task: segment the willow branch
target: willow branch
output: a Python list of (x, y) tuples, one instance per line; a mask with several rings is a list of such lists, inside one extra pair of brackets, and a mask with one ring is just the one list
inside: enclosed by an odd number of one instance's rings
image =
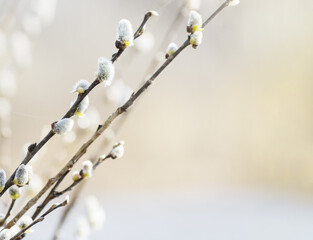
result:
[[(39, 205), (36, 209), (36, 210), (32, 216), (33, 221), (36, 218), (49, 202), (58, 197), (70, 191), (74, 188), (86, 178), (80, 178), (80, 179), (75, 181), (63, 190), (62, 191), (58, 191), (56, 190), (59, 185), (64, 179), (66, 175), (71, 171), (69, 169), (57, 182), (53, 188), (51, 190), (45, 199), (42, 204)], [(103, 161), (112, 157), (109, 153), (107, 156), (101, 157), (98, 158), (93, 165), (93, 172), (98, 166), (98, 165), (102, 163)]]
[[(163, 64), (137, 91), (133, 93), (125, 104), (118, 108), (117, 108), (115, 112), (111, 114), (103, 124), (99, 126), (95, 133), (93, 135), (87, 142), (82, 145), (76, 153), (69, 161), (63, 169), (61, 169), (59, 173), (55, 175), (55, 177), (49, 179), (48, 181), (41, 191), (27, 203), (21, 211), (7, 224), (6, 228), (12, 227), (16, 221), (26, 213), (31, 207), (35, 205), (41, 196), (47, 192), (49, 188), (53, 186), (65, 173), (72, 169), (74, 165), (87, 151), (90, 145), (106, 130), (117, 117), (126, 112), (129, 107), (133, 105), (133, 104), (140, 95), (145, 92), (148, 88), (158, 76), (186, 47), (190, 45), (189, 35), (186, 41), (170, 56), (167, 59)], [(227, 7), (230, 0), (228, 0), (222, 4), (217, 13), (216, 11), (208, 18), (212, 20), (225, 6), (221, 8), (225, 3)]]
[(79, 185), (74, 193), (71, 197), (71, 201), (70, 202), (63, 212), (63, 213), (57, 226), (53, 239), (55, 240), (59, 239), (59, 237), (61, 233), (62, 227), (71, 209), (72, 209), (76, 202), (80, 193), (86, 182), (84, 181)]
[(16, 201), (16, 199), (12, 199), (11, 203), (7, 212), (3, 220), (0, 225), (0, 227), (4, 225), (2, 224), (5, 224), (6, 221), (10, 215)]
[[(31, 144), (28, 149), (28, 152), (24, 159), (21, 163), (20, 165), (22, 164), (26, 165), (45, 144), (56, 134), (51, 130), (48, 133), (38, 144), (36, 143)], [(84, 91), (84, 93), (78, 95), (77, 99), (67, 112), (62, 118), (69, 118), (73, 116), (77, 108), (83, 99), (100, 83), (99, 79), (95, 79), (92, 83), (87, 90)], [(143, 28), (146, 23), (151, 16), (151, 12), (147, 12), (149, 13), (146, 13), (142, 22), (138, 28), (134, 35), (134, 39), (138, 38), (143, 32)], [(10, 176), (5, 185), (5, 187), (1, 193), (0, 191), (0, 198), (7, 190), (7, 189), (13, 185), (13, 180), (16, 172), (19, 166), (18, 166), (11, 176)], [(113, 53), (111, 60), (113, 64), (121, 55), (124, 51), (125, 50), (118, 50), (114, 55)]]
[(63, 202), (58, 204), (54, 204), (42, 215), (37, 219), (30, 224), (30, 225), (25, 228), (21, 230), (14, 236), (9, 240), (16, 240), (20, 238), (26, 231), (36, 224), (43, 221), (47, 215), (54, 211), (55, 210), (61, 207), (63, 207), (67, 205), (68, 204), (68, 200), (64, 200)]

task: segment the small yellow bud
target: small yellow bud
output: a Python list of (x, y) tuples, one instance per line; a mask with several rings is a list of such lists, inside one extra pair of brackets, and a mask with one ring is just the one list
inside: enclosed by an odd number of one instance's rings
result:
[(198, 31), (194, 32), (192, 35), (191, 33), (190, 39), (190, 43), (192, 46), (192, 47), (196, 49), (202, 42), (203, 34), (201, 31)]
[(9, 190), (9, 195), (11, 199), (18, 199), (20, 197), (21, 193), (21, 188), (17, 187), (19, 186), (14, 185), (10, 187)]
[(79, 171), (74, 171), (72, 175), (72, 179), (73, 181), (77, 181), (81, 179), (83, 177), (81, 176)]
[(91, 164), (93, 163), (89, 160), (83, 162), (82, 174), (83, 178), (88, 178), (92, 177), (93, 164)]
[(191, 11), (190, 12), (189, 17), (187, 25), (187, 32), (189, 33), (193, 33), (197, 31), (201, 31), (203, 30), (202, 25), (202, 19), (201, 15), (197, 12), (193, 10)]

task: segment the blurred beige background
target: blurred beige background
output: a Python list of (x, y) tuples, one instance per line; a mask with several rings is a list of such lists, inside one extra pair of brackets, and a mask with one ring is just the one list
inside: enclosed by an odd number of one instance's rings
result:
[[(278, 191), (291, 196), (300, 197), (304, 201), (312, 202), (313, 170), (313, 94), (313, 44), (313, 2), (309, 0), (243, 1), (238, 6), (227, 8), (205, 28), (203, 42), (197, 50), (188, 48), (160, 75), (152, 86), (139, 100), (128, 114), (113, 141), (125, 140), (125, 155), (122, 159), (105, 163), (90, 181), (88, 190), (104, 198), (121, 194), (126, 201), (133, 196), (150, 193), (160, 196), (177, 192), (192, 196), (194, 189), (199, 189), (196, 199), (209, 198), (221, 189), (230, 189), (231, 193), (221, 194), (221, 199), (232, 198), (233, 189), (245, 189), (243, 196), (250, 191), (261, 191), (260, 198), (269, 191), (275, 195)], [(32, 38), (32, 66), (21, 73), (17, 83), (17, 94), (12, 100), (12, 127), (11, 152), (12, 160), (16, 165), (21, 159), (21, 149), (26, 142), (39, 141), (43, 126), (57, 120), (65, 113), (74, 97), (69, 92), (76, 81), (80, 79), (93, 80), (98, 57), (109, 57), (116, 51), (114, 46), (116, 26), (120, 18), (128, 18), (136, 29), (147, 10), (156, 8), (160, 15), (151, 19), (147, 25), (147, 30), (153, 34), (155, 42), (153, 50), (149, 52), (138, 52), (134, 47), (126, 51), (116, 63), (116, 78), (135, 89), (142, 83), (148, 67), (183, 1), (173, 1), (159, 9), (157, 1), (99, 1), (68, 0), (58, 2), (54, 21), (38, 35)], [(102, 123), (116, 107), (109, 103), (105, 96), (107, 90), (100, 85), (90, 94), (90, 103), (98, 109)], [(48, 147), (45, 157), (37, 161), (42, 168), (49, 168), (45, 163), (59, 157), (57, 148), (60, 136), (55, 136)], [(185, 17), (165, 42), (182, 43), (186, 37), (185, 28), (187, 17)], [(223, 1), (202, 1), (200, 12), (206, 19)], [(88, 157), (106, 153), (111, 147), (103, 145), (101, 151), (102, 139), (97, 146), (90, 148)], [(74, 145), (68, 147), (67, 157), (71, 155), (84, 140), (80, 137)], [(206, 234), (199, 234), (199, 239), (206, 239)], [(55, 174), (57, 170), (52, 168), (49, 174)], [(306, 236), (313, 234), (308, 227)], [(213, 239), (231, 239), (217, 236)], [(197, 199), (190, 205), (197, 206)], [(85, 139), (92, 134), (84, 133)], [(138, 202), (135, 197), (131, 201)], [(310, 202), (311, 214), (313, 206)]]

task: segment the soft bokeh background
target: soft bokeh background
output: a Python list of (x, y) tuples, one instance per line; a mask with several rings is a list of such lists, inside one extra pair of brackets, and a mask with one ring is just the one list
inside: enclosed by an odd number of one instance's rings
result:
[[(204, 31), (203, 44), (196, 50), (188, 48), (159, 76), (153, 85), (126, 115), (111, 127), (118, 130), (114, 136), (103, 136), (95, 147), (91, 147), (86, 157), (92, 157), (107, 153), (111, 145), (104, 144), (104, 138), (113, 141), (125, 140), (125, 156), (121, 159), (104, 163), (89, 181), (82, 195), (95, 194), (106, 211), (107, 221), (102, 229), (92, 232), (91, 239), (223, 239), (312, 239), (313, 235), (313, 161), (313, 80), (313, 2), (309, 0), (243, 1), (238, 6), (225, 9)], [(160, 15), (149, 20), (146, 30), (153, 34), (155, 44), (150, 52), (140, 52), (134, 47), (126, 51), (116, 63), (116, 77), (135, 90), (152, 71), (147, 72), (161, 45), (164, 51), (169, 42), (182, 43), (187, 36), (185, 30), (187, 16), (178, 19), (172, 32), (167, 31), (185, 1), (171, 1), (167, 4), (161, 1), (99, 1), (68, 0), (57, 2), (54, 20), (37, 34), (31, 37), (32, 65), (17, 72), (17, 93), (12, 99), (10, 165), (13, 169), (22, 158), (22, 148), (25, 143), (39, 141), (42, 134), (42, 127), (58, 119), (65, 113), (74, 97), (69, 92), (76, 81), (82, 79), (93, 80), (98, 57), (109, 57), (116, 51), (114, 45), (117, 23), (122, 18), (128, 18), (136, 29), (148, 9), (156, 9)], [(55, 174), (57, 170), (92, 133), (76, 129), (78, 139), (73, 143), (62, 147), (61, 137), (55, 136), (40, 158), (33, 164), (35, 168), (44, 172), (46, 177)], [(2, 1), (1, 10), (10, 9), (11, 15), (1, 17), (2, 26), (9, 36), (14, 29), (23, 30), (19, 14), (27, 5), (26, 1)], [(117, 108), (105, 97), (109, 89), (99, 86), (90, 95), (90, 103), (98, 109), (101, 123)], [(69, 217), (63, 239), (74, 239), (75, 219), (82, 213), (83, 198)], [(53, 231), (52, 224), (58, 219), (58, 213), (54, 213), (43, 223), (36, 227), (36, 232), (28, 239), (41, 239), (47, 230)], [(220, 0), (202, 1), (200, 12), (205, 19), (221, 4)]]

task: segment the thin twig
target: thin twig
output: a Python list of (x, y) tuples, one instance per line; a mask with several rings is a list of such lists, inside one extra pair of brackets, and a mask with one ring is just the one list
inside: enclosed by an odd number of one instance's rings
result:
[[(37, 144), (37, 143), (30, 145), (29, 150), (23, 161), (22, 161), (20, 165), (22, 164), (26, 165), (45, 144), (52, 138), (55, 134), (51, 129), (46, 136)], [(87, 90), (84, 91), (84, 93), (78, 95), (77, 99), (67, 112), (62, 118), (69, 118), (73, 116), (78, 106), (81, 102), (100, 82), (98, 78), (92, 82), (92, 83)], [(142, 22), (135, 33), (134, 36), (135, 39), (139, 37), (142, 33), (143, 28), (146, 23), (151, 16), (151, 12), (147, 12), (149, 13), (146, 13)], [(0, 191), (0, 198), (7, 190), (7, 189), (13, 185), (13, 180), (16, 172), (19, 166), (18, 166), (11, 176), (10, 176), (5, 185), (5, 187), (1, 193)], [(113, 53), (111, 60), (113, 64), (120, 56), (124, 51), (125, 50), (118, 50), (114, 55)]]
[[(117, 108), (115, 112), (109, 116), (105, 122), (101, 126), (100, 124), (98, 128), (91, 138), (87, 142), (82, 145), (76, 153), (69, 161), (60, 171), (55, 177), (50, 178), (46, 184), (40, 192), (28, 202), (20, 212), (7, 224), (6, 228), (12, 227), (31, 207), (35, 205), (41, 196), (47, 192), (49, 188), (53, 186), (63, 175), (71, 169), (74, 165), (87, 151), (90, 145), (109, 127), (114, 120), (128, 109), (135, 101), (153, 82), (156, 78), (185, 48), (190, 45), (189, 35), (187, 40), (174, 52), (152, 76), (135, 92), (133, 93), (125, 104), (118, 108)], [(214, 12), (208, 19), (203, 26), (203, 27), (219, 13), (223, 9), (227, 6), (230, 0), (226, 0), (218, 9), (221, 9)]]
[(3, 226), (10, 215), (16, 201), (16, 199), (12, 199), (11, 203), (5, 216), (3, 220), (0, 225), (0, 227)]
[[(84, 178), (77, 180), (72, 183), (62, 191), (58, 191), (56, 190), (59, 185), (70, 171), (69, 169), (58, 181), (48, 194), (43, 202), (43, 203), (38, 206), (37, 206), (36, 210), (32, 216), (33, 221), (36, 218), (49, 202), (58, 197), (62, 195), (71, 190), (84, 180)], [(93, 165), (93, 171), (94, 169), (95, 171), (98, 166), (100, 164), (105, 160), (113, 157), (109, 154), (104, 157), (99, 157), (95, 162)]]
[(9, 240), (15, 240), (19, 239), (22, 235), (23, 234), (29, 229), (36, 224), (43, 221), (47, 215), (54, 211), (55, 210), (60, 207), (66, 206), (68, 204), (68, 200), (66, 200), (61, 203), (57, 204), (54, 204), (42, 215), (25, 228), (21, 230), (14, 236)]
[(53, 239), (55, 240), (59, 239), (61, 233), (62, 227), (71, 209), (72, 209), (76, 202), (80, 193), (86, 182), (86, 180), (79, 185), (74, 193), (71, 197), (71, 201), (70, 202), (63, 212), (62, 216), (61, 217), (55, 232)]

